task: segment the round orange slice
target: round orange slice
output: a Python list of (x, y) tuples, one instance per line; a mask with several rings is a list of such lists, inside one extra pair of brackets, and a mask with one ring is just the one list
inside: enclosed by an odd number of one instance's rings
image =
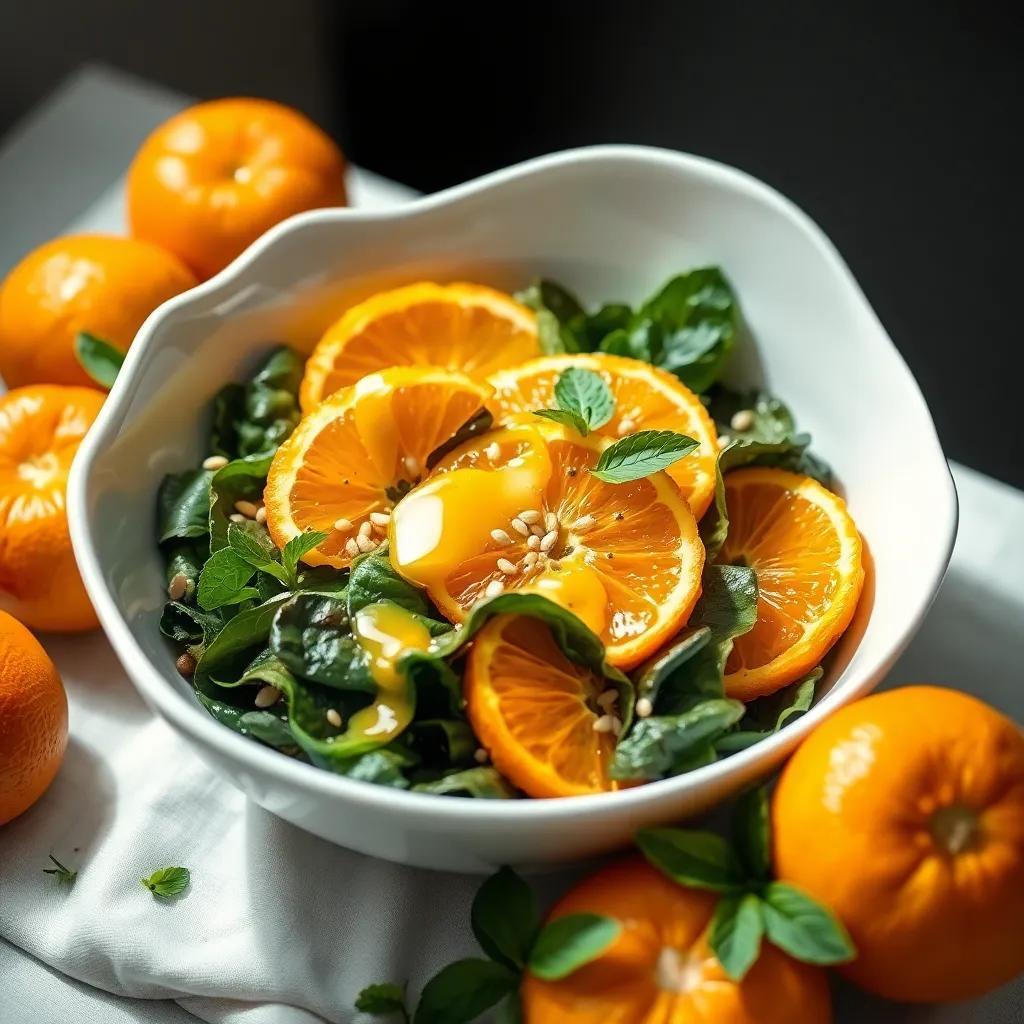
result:
[(375, 549), (386, 535), (390, 512), (397, 501), (426, 475), (428, 458), (481, 410), (490, 394), (490, 388), (461, 374), (435, 368), (400, 367), (364, 377), (356, 385), (342, 389), (305, 416), (289, 439), (279, 448), (271, 464), (264, 496), (269, 532), (278, 548), (307, 530), (325, 531), (329, 537), (304, 557), (306, 564), (347, 567), (356, 555)]
[(729, 696), (745, 701), (771, 693), (813, 670), (852, 621), (864, 580), (861, 537), (842, 499), (811, 478), (774, 468), (750, 468), (734, 471), (725, 476), (726, 504), (729, 517), (729, 532), (717, 560), (722, 563), (748, 565), (756, 571), (759, 590), (757, 620), (752, 630), (736, 639), (726, 666), (725, 686)]
[(604, 641), (608, 662), (621, 668), (638, 664), (684, 625), (699, 595), (704, 553), (692, 512), (673, 482), (663, 471), (630, 483), (608, 484), (589, 473), (609, 439), (592, 435), (584, 439), (568, 428), (537, 420), (538, 426), (520, 425), (475, 438), (441, 460), (430, 479), (408, 495), (396, 509), (389, 528), (391, 562), (406, 579), (426, 588), (437, 606), (451, 621), (461, 621), (475, 602), (514, 589), (538, 592), (573, 612)]
[(464, 373), (479, 381), (501, 367), (521, 362), (540, 354), (535, 313), (504, 293), (482, 285), (466, 283), (442, 284), (423, 282), (381, 292), (350, 308), (325, 332), (307, 363), (300, 391), (301, 408), (308, 412), (325, 397), (371, 373), (393, 366), (430, 365)]
[(615, 439), (640, 430), (673, 430), (690, 436), (699, 442), (699, 448), (667, 470), (686, 498), (696, 518), (700, 519), (711, 503), (715, 487), (718, 450), (716, 428), (701, 399), (671, 374), (638, 360), (600, 353), (540, 357), (518, 366), (500, 370), (489, 378), (495, 393), (488, 406), (497, 423), (518, 422), (536, 410), (555, 407), (554, 388), (559, 376), (569, 367), (579, 367), (598, 373), (608, 385), (615, 399), (615, 410), (611, 419), (596, 432)]
[(589, 669), (566, 658), (545, 623), (525, 616), (506, 614), (491, 619), (475, 636), (466, 664), (464, 691), (470, 723), (494, 765), (509, 781), (532, 797), (559, 797), (604, 792), (617, 786), (609, 777), (609, 768), (617, 740), (612, 730), (595, 729), (595, 724), (615, 710), (597, 703), (609, 684)]

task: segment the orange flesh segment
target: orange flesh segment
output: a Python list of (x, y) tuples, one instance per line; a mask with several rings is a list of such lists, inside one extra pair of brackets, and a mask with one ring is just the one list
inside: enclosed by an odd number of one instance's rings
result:
[[(427, 458), (480, 410), (490, 390), (462, 375), (436, 369), (400, 368), (369, 376), (329, 398), (303, 420), (290, 439), (281, 446), (272, 463), (265, 495), (268, 529), (279, 548), (304, 530), (323, 530), (330, 536), (303, 559), (308, 563), (346, 567), (352, 559), (345, 546), (371, 514), (390, 512), (401, 489), (414, 485), (426, 472)], [(353, 525), (350, 530), (335, 529), (335, 524), (345, 518)], [(384, 530), (374, 524), (373, 540), (383, 540)]]
[(599, 353), (540, 357), (517, 367), (500, 370), (489, 378), (495, 394), (488, 404), (496, 423), (522, 422), (536, 410), (556, 407), (554, 388), (559, 375), (570, 367), (579, 367), (599, 374), (609, 386), (615, 399), (615, 411), (609, 422), (596, 430), (599, 435), (616, 438), (641, 430), (672, 430), (692, 437), (699, 442), (699, 448), (666, 470), (686, 498), (696, 518), (700, 519), (709, 506), (714, 494), (718, 450), (716, 428), (701, 399), (671, 374), (638, 360)]
[(841, 499), (810, 478), (776, 469), (740, 469), (726, 476), (726, 502), (731, 523), (718, 562), (750, 565), (757, 574), (759, 592), (757, 621), (750, 632), (737, 638), (726, 666), (726, 687), (729, 694), (746, 700), (772, 692), (812, 671), (849, 624), (863, 585), (861, 538)]
[[(589, 473), (607, 439), (584, 439), (563, 428), (547, 425), (540, 427), (518, 426), (469, 443), (441, 462), (430, 481), (412, 493), (395, 509), (389, 532), (393, 565), (407, 580), (426, 588), (445, 616), (460, 622), (470, 607), (498, 587), (540, 592), (573, 611), (607, 644), (609, 662), (620, 666), (635, 665), (683, 626), (699, 594), (704, 555), (692, 513), (665, 473), (624, 484), (606, 484)], [(533, 541), (516, 530), (514, 522), (521, 511), (534, 514), (536, 533), (557, 535), (552, 545), (538, 535)], [(511, 574), (503, 571), (499, 558), (516, 568)]]
[(481, 285), (462, 283), (444, 285), (424, 282), (377, 293), (349, 310), (325, 332), (308, 361), (299, 397), (304, 412), (313, 408), (325, 397), (367, 375), (392, 366), (436, 366), (464, 373), (476, 380), (482, 380), (499, 368), (531, 358), (539, 353), (535, 313), (503, 293)]
[(479, 631), (468, 658), (464, 685), (470, 722), (497, 769), (511, 782), (532, 797), (557, 797), (601, 792), (615, 787), (608, 777), (608, 767), (616, 744), (612, 734), (595, 732), (594, 723), (602, 713), (595, 701), (605, 688), (605, 681), (564, 656), (545, 624), (524, 616), (498, 615)]

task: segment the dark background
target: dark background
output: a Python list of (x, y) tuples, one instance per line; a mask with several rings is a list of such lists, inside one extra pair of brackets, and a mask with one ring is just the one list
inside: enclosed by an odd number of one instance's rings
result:
[(924, 388), (949, 456), (1024, 487), (1019, 296), (1022, 290), (1022, 16), (997, 3), (894, 2), (690, 3), (684, 0), (470, 3), (417, 0), (172, 0), (29, 0), (0, 0), (0, 133), (85, 60), (100, 60), (196, 96), (262, 94), (304, 109), (335, 136), (353, 161), (423, 190), (433, 190), (539, 153), (591, 142), (640, 142), (687, 150), (735, 164), (779, 188), (811, 214), (837, 244)]

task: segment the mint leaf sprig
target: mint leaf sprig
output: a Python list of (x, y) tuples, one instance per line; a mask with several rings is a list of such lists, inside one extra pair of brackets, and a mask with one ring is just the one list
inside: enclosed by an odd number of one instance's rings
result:
[(54, 876), (59, 886), (72, 886), (77, 879), (78, 871), (67, 867), (59, 861), (50, 853), (48, 856), (54, 867), (42, 869), (43, 873)]
[(748, 791), (737, 804), (733, 819), (733, 843), (709, 832), (662, 828), (641, 829), (635, 841), (648, 861), (669, 878), (683, 885), (720, 894), (710, 926), (709, 945), (730, 978), (739, 982), (755, 962), (765, 939), (798, 960), (824, 966), (850, 962), (857, 952), (842, 923), (827, 908), (793, 885), (772, 879), (770, 823), (767, 794), (764, 786)]
[(644, 430), (626, 436), (615, 442), (602, 452), (591, 474), (604, 482), (615, 484), (625, 483), (640, 479), (667, 468), (699, 447), (699, 442), (689, 436), (670, 430)]
[(585, 437), (593, 430), (599, 429), (611, 419), (615, 409), (615, 399), (607, 383), (598, 373), (582, 367), (570, 366), (559, 375), (554, 387), (554, 392), (557, 408), (536, 411), (535, 415), (569, 426)]
[(505, 866), (484, 882), (474, 898), (471, 910), (472, 931), (487, 958), (465, 958), (445, 966), (425, 984), (414, 1014), (409, 1013), (403, 988), (390, 983), (371, 985), (360, 991), (355, 1007), (374, 1016), (399, 1015), (408, 1024), (467, 1024), (501, 1002), (503, 1020), (521, 1020), (518, 991), (525, 969), (545, 980), (560, 980), (601, 955), (618, 937), (622, 925), (612, 918), (587, 913), (564, 915), (542, 926), (535, 896), (529, 885), (513, 870)]

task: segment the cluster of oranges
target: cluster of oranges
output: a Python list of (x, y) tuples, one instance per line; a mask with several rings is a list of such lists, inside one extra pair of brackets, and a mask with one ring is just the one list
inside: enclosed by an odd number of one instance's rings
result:
[[(155, 307), (217, 272), (267, 229), (294, 212), (346, 203), (345, 160), (334, 142), (298, 112), (261, 100), (235, 99), (200, 104), (170, 119), (146, 140), (131, 165), (127, 190), (130, 237), (83, 235), (54, 239), (25, 257), (0, 284), (0, 373), (9, 390), (0, 400), (0, 606), (30, 628), (45, 631), (83, 631), (98, 625), (77, 570), (65, 513), (65, 487), (72, 458), (103, 403), (104, 394), (76, 359), (76, 338), (87, 333), (123, 353)], [(66, 707), (60, 683), (30, 635), (6, 614), (0, 616), (0, 643), (24, 655), (4, 660), (0, 689), (0, 823), (20, 813), (36, 799), (54, 775), (66, 736)], [(39, 707), (48, 707), (44, 733)]]

